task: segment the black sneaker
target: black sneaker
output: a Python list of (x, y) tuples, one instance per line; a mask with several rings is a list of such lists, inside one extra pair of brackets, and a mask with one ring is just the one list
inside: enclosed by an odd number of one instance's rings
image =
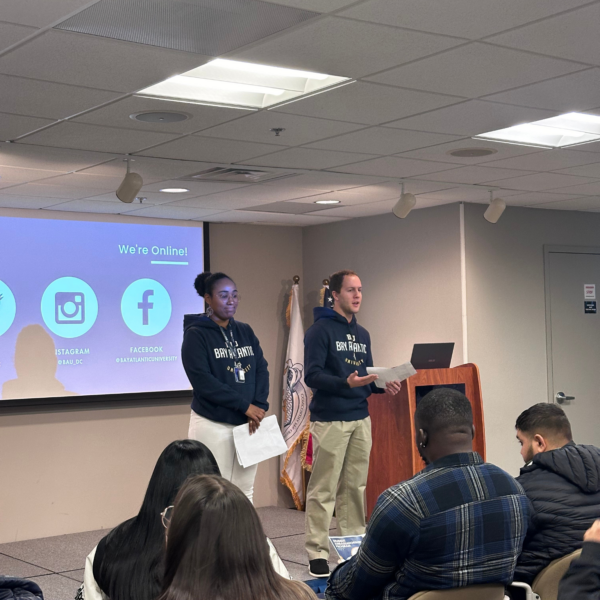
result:
[(309, 560), (309, 573), (314, 577), (321, 578), (325, 578), (329, 577), (330, 573), (329, 565), (327, 560), (320, 558), (319, 559)]

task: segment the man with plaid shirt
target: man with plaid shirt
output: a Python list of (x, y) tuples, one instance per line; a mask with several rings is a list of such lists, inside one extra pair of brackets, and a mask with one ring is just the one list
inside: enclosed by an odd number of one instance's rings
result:
[(368, 599), (405, 600), (419, 591), (452, 588), (491, 583), (508, 584), (512, 581), (517, 558), (520, 554), (530, 515), (529, 503), (522, 488), (512, 476), (495, 466), (484, 462), (478, 454), (472, 451), (473, 423), (471, 406), (467, 398), (455, 389), (438, 388), (426, 395), (418, 405), (415, 416), (416, 442), (427, 467), (411, 479), (389, 488), (379, 498), (366, 531), (366, 535), (356, 555), (336, 569), (330, 577), (325, 597), (330, 600), (364, 600)]

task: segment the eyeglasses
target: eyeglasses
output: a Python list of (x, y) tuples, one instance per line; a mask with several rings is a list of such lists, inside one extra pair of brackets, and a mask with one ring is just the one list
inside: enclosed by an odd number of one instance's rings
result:
[(236, 291), (231, 293), (225, 292), (221, 292), (216, 294), (219, 299), (219, 300), (224, 301), (230, 300), (236, 301), (240, 301), (241, 295)]
[(161, 519), (163, 526), (167, 529), (170, 523), (174, 506), (172, 505), (165, 508), (161, 514), (160, 512)]

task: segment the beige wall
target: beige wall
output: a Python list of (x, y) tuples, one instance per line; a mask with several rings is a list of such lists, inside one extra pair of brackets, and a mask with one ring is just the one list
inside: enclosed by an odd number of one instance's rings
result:
[(516, 475), (522, 462), (514, 435), (514, 424), (518, 415), (534, 403), (547, 401), (545, 305), (543, 245), (600, 246), (600, 215), (580, 212), (509, 207), (496, 225), (488, 224), (482, 216), (486, 206), (472, 204), (465, 207), (465, 228), (466, 232), (468, 333), (469, 359), (479, 365), (481, 373), (485, 415), (488, 459)]
[[(137, 511), (156, 459), (164, 447), (173, 440), (187, 437), (189, 405), (117, 407), (112, 406), (94, 407), (70, 406), (51, 411), (31, 410), (0, 414), (0, 471), (3, 483), (0, 487), (0, 543), (112, 527)], [(235, 278), (243, 295), (238, 317), (250, 323), (261, 341), (272, 375), (271, 411), (281, 417), (280, 384), (287, 333), (284, 320), (286, 293), (295, 274), (302, 275), (301, 230), (297, 228), (223, 224), (211, 226), (211, 270), (223, 270)], [(257, 506), (283, 504), (287, 498), (278, 481), (278, 461), (270, 461), (260, 466), (255, 497)]]
[(304, 280), (302, 287), (305, 299), (305, 328), (313, 323), (312, 308), (317, 305), (322, 280), (335, 271), (346, 268), (354, 270), (360, 275), (364, 294), (358, 321), (370, 331), (375, 364), (381, 366), (394, 366), (410, 360), (413, 343), (441, 342), (456, 341), (452, 365), (462, 364), (462, 322), (461, 303), (459, 206), (454, 204), (414, 211), (403, 221), (390, 214), (307, 228), (303, 230)]

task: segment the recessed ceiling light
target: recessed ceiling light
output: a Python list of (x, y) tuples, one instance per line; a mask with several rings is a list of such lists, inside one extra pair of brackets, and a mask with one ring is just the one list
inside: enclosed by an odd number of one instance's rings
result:
[(264, 108), (312, 94), (350, 80), (347, 78), (306, 71), (221, 59), (216, 59), (207, 64), (154, 85), (139, 92), (145, 96), (149, 96), (194, 103), (202, 102), (223, 106), (258, 108)]
[(167, 193), (182, 193), (190, 191), (188, 190), (190, 189), (182, 188), (164, 188), (159, 190), (160, 192)]
[(482, 157), (490, 155), (497, 153), (497, 149), (485, 148), (461, 148), (459, 149), (452, 150), (447, 153), (448, 154), (455, 157), (466, 158), (473, 158)]
[(342, 201), (338, 200), (318, 200), (313, 203), (317, 204), (338, 204)]
[(557, 148), (588, 143), (600, 140), (600, 116), (581, 113), (568, 113), (563, 115), (529, 123), (520, 124), (515, 126), (478, 135), (473, 138), (491, 140), (500, 142), (548, 148)]

